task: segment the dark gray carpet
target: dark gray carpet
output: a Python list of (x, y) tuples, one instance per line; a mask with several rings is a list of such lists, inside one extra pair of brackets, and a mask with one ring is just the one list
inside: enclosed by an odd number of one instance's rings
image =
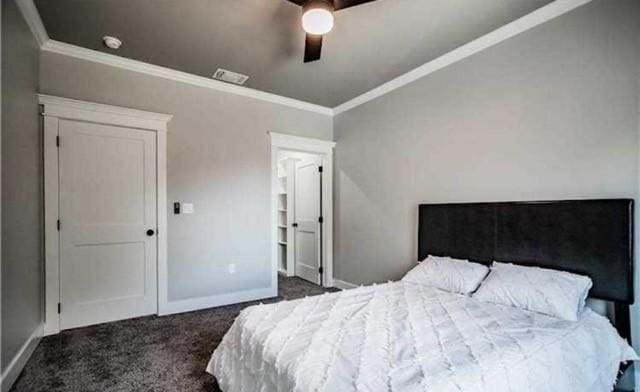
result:
[[(126, 392), (219, 391), (214, 378), (204, 372), (211, 354), (242, 309), (258, 302), (252, 302), (163, 317), (152, 316), (70, 330), (43, 339), (11, 391), (16, 392)], [(316, 295), (334, 289), (324, 289), (298, 278), (279, 278), (279, 297), (261, 302), (275, 302), (285, 299), (295, 299), (310, 295)]]

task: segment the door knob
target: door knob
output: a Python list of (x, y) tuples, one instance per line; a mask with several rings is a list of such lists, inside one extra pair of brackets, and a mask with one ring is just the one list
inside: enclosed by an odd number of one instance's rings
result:
[(153, 229), (148, 229), (146, 232), (147, 236), (153, 236), (155, 233)]
[(298, 223), (293, 223), (292, 226), (295, 227), (293, 228), (298, 227)]

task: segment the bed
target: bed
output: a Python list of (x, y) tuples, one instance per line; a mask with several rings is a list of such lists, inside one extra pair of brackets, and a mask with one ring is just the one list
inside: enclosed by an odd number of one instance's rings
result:
[(579, 273), (591, 277), (593, 284), (590, 296), (614, 302), (616, 311), (612, 321), (586, 308), (575, 322), (507, 306), (483, 302), (471, 297), (403, 281), (374, 285), (292, 301), (249, 307), (242, 311), (212, 356), (206, 371), (215, 376), (223, 392), (259, 391), (611, 391), (622, 363), (637, 358), (623, 337), (629, 339), (629, 306), (633, 301), (633, 201), (620, 199), (544, 202), (445, 204), (424, 204), (419, 207), (418, 260), (430, 255), (458, 257), (489, 264), (492, 260), (507, 260), (523, 265), (533, 265)]

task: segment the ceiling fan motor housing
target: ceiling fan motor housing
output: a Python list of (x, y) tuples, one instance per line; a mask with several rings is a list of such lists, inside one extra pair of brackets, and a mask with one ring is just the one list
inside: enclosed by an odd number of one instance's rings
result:
[(330, 12), (333, 13), (335, 9), (334, 5), (332, 0), (308, 0), (303, 6), (303, 13), (311, 9), (325, 9)]
[(376, 0), (287, 0), (290, 2), (302, 7), (303, 11), (302, 20), (302, 27), (306, 33), (305, 38), (305, 44), (304, 63), (320, 60), (322, 47), (323, 35), (330, 32), (334, 25), (333, 12), (371, 2)]

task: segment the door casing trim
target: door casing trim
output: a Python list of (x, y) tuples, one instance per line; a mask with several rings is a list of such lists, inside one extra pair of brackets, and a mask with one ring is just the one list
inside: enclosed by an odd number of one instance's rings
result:
[(59, 216), (59, 184), (58, 180), (59, 160), (57, 143), (59, 120), (63, 119), (154, 131), (156, 136), (157, 252), (157, 314), (163, 314), (168, 305), (167, 254), (167, 188), (166, 184), (167, 140), (168, 123), (172, 120), (172, 115), (151, 112), (40, 94), (38, 96), (43, 118), (44, 210), (45, 253), (44, 336), (60, 333), (60, 316), (58, 312), (58, 303), (60, 303), (60, 239), (57, 223)]

